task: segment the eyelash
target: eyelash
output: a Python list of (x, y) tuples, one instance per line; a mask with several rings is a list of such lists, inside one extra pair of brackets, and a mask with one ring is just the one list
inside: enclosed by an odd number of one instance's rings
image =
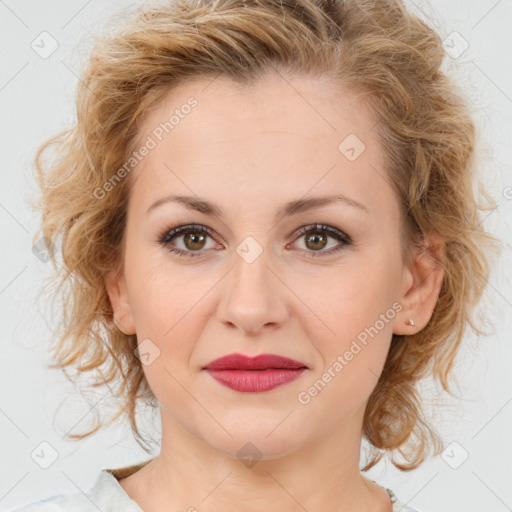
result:
[[(179, 257), (193, 258), (202, 256), (201, 250), (195, 251), (179, 249), (167, 246), (171, 241), (179, 235), (183, 236), (184, 234), (198, 232), (205, 234), (214, 239), (212, 231), (205, 226), (198, 224), (191, 224), (176, 227), (165, 231), (158, 237), (157, 241), (165, 248)], [(309, 257), (315, 258), (333, 254), (338, 252), (346, 246), (352, 245), (352, 240), (350, 236), (335, 228), (324, 224), (316, 223), (299, 228), (294, 234), (294, 241), (302, 236), (311, 232), (326, 234), (340, 242), (340, 245), (327, 251), (305, 251), (312, 254)]]

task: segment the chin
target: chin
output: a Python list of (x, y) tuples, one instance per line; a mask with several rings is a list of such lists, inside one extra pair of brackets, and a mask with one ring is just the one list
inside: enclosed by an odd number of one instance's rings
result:
[(279, 422), (274, 422), (271, 428), (251, 426), (235, 429), (231, 427), (226, 429), (232, 434), (233, 438), (227, 434), (220, 438), (212, 439), (203, 439), (214, 448), (219, 451), (230, 457), (238, 459), (248, 467), (252, 467), (253, 461), (264, 460), (272, 460), (281, 458), (292, 453), (301, 447), (307, 440), (297, 438), (299, 430), (291, 428), (280, 428)]

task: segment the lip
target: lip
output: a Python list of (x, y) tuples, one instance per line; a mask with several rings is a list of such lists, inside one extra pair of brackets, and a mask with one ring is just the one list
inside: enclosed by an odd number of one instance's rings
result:
[(266, 392), (296, 379), (309, 368), (301, 362), (288, 358), (271, 354), (263, 354), (252, 358), (239, 354), (232, 354), (215, 360), (208, 364), (204, 369), (218, 382), (236, 391), (243, 392)]
[(204, 367), (204, 369), (211, 370), (256, 370), (279, 369), (293, 369), (308, 368), (304, 363), (286, 357), (273, 354), (262, 354), (255, 357), (250, 357), (242, 354), (234, 353), (214, 360)]

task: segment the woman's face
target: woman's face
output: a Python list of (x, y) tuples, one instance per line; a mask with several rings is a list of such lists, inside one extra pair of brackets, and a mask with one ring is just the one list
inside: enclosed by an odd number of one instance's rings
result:
[[(173, 90), (140, 123), (139, 165), (134, 171), (125, 235), (124, 274), (107, 284), (118, 322), (126, 332), (136, 332), (147, 381), (162, 407), (163, 437), (167, 426), (179, 427), (207, 445), (234, 457), (248, 441), (266, 458), (274, 458), (341, 432), (344, 427), (357, 434), (361, 426), (365, 406), (383, 368), (393, 332), (404, 332), (403, 298), (414, 280), (401, 258), (399, 205), (392, 189), (384, 177), (383, 154), (369, 116), (348, 94), (336, 93), (325, 83), (306, 77), (284, 79), (279, 75), (268, 75), (264, 81), (245, 89), (224, 78), (196, 80)], [(204, 367), (213, 360), (234, 353), (247, 355), (274, 354), (301, 362), (306, 368), (297, 378), (268, 391), (246, 392), (232, 389), (217, 381)], [(196, 226), (173, 237), (169, 230), (192, 224)], [(336, 196), (346, 199), (316, 204), (313, 200)], [(188, 201), (170, 200), (170, 196), (188, 196)], [(311, 232), (296, 233), (311, 226)], [(314, 225), (326, 225), (324, 232)]]

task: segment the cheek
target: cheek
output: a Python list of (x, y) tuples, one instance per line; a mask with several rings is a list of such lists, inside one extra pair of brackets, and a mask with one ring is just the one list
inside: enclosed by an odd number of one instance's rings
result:
[[(144, 261), (144, 265), (133, 265), (126, 273), (131, 277), (130, 286), (132, 312), (139, 340), (149, 338), (159, 348), (161, 357), (159, 362), (164, 364), (166, 369), (174, 374), (182, 374), (187, 371), (195, 343), (200, 337), (208, 318), (205, 307), (208, 303), (208, 295), (219, 279), (216, 273), (201, 271), (191, 266), (180, 267), (165, 260), (143, 258), (139, 261)], [(147, 367), (147, 373), (153, 373), (157, 370)]]
[(295, 278), (297, 294), (323, 324), (324, 330), (331, 338), (346, 339), (356, 335), (360, 331), (376, 322), (393, 304), (398, 294), (400, 283), (400, 273), (399, 266), (391, 258), (372, 257), (360, 254), (353, 256), (341, 265), (334, 267), (327, 272), (317, 271), (315, 275), (303, 275)]
[(191, 287), (186, 285), (179, 269), (173, 268), (167, 263), (166, 254), (162, 254), (162, 250), (157, 248), (150, 250), (136, 243), (127, 246), (126, 265), (126, 273), (133, 316), (140, 333), (146, 335), (146, 330), (151, 330), (153, 335), (159, 337), (172, 328), (185, 313), (185, 307), (188, 302), (187, 295), (191, 293)]
[[(321, 362), (310, 382), (312, 397), (320, 390), (322, 396), (316, 404), (320, 408), (320, 403), (329, 404), (333, 415), (340, 419), (345, 418), (358, 409), (366, 402), (377, 383), (387, 356), (392, 336), (392, 323), (398, 309), (390, 302), (382, 299), (386, 292), (385, 287), (377, 288), (375, 281), (367, 288), (358, 287), (356, 294), (351, 291), (344, 293), (343, 285), (328, 295), (322, 304), (317, 303), (319, 315), (330, 328), (317, 331), (312, 326), (308, 330), (310, 339), (320, 357)], [(357, 284), (357, 279), (344, 281), (346, 285)], [(318, 322), (315, 318), (314, 323), (318, 328)]]
[[(133, 314), (139, 340), (151, 340), (150, 348), (156, 346), (157, 357), (150, 364), (143, 367), (148, 383), (160, 403), (169, 405), (174, 404), (185, 407), (188, 402), (189, 397), (180, 384), (186, 382), (190, 377), (190, 362), (195, 346), (195, 340), (199, 339), (204, 325), (198, 317), (201, 310), (201, 297), (208, 291), (196, 286), (191, 286), (191, 282), (183, 277), (171, 279), (157, 267), (150, 267), (146, 265), (134, 280)], [(172, 396), (172, 402), (168, 401)]]
[[(307, 298), (303, 301), (314, 314), (306, 313), (303, 329), (309, 333), (309, 338), (322, 358), (323, 368), (318, 368), (319, 372), (330, 372), (327, 379), (332, 375), (337, 375), (332, 380), (337, 382), (331, 387), (344, 394), (348, 393), (355, 400), (366, 398), (376, 383), (385, 361), (392, 335), (392, 323), (401, 306), (395, 300), (400, 282), (399, 265), (392, 254), (380, 253), (355, 255), (331, 272), (319, 272), (313, 281), (310, 276), (300, 278), (298, 294)], [(315, 282), (315, 288), (311, 287), (311, 282)]]

